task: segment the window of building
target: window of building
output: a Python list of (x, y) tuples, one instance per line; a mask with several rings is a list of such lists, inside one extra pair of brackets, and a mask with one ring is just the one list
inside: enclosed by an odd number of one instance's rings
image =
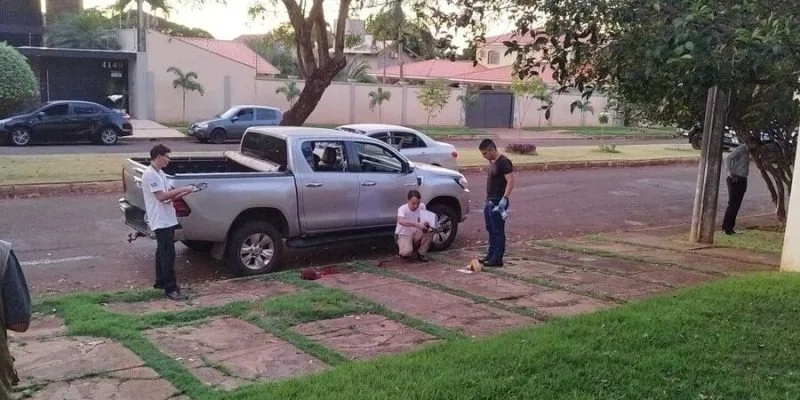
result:
[(488, 64), (499, 64), (500, 62), (500, 55), (498, 51), (490, 51), (488, 54)]

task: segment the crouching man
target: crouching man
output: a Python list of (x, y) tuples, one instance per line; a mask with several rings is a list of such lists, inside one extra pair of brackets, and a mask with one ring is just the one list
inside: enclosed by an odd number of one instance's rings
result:
[(407, 196), (407, 203), (399, 207), (397, 223), (395, 232), (396, 240), (399, 250), (399, 255), (404, 258), (410, 258), (416, 251), (418, 260), (424, 262), (428, 262), (427, 254), (432, 238), (432, 229), (426, 222), (422, 222), (420, 216), (420, 211), (426, 209), (425, 204), (421, 202), (421, 194), (416, 190), (410, 190)]

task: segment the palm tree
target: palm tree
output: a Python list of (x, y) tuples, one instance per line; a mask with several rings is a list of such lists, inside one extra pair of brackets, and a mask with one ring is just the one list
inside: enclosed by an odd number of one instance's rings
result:
[(117, 50), (121, 48), (117, 34), (113, 30), (113, 22), (96, 10), (87, 10), (82, 12), (62, 15), (52, 24), (48, 26), (46, 30), (45, 41), (48, 47), (62, 48), (83, 49)]
[(186, 92), (198, 91), (202, 97), (204, 94), (204, 89), (201, 84), (197, 81), (198, 77), (197, 73), (190, 71), (184, 74), (179, 68), (172, 66), (167, 69), (167, 72), (173, 72), (176, 76), (172, 83), (174, 88), (181, 88), (182, 92), (182, 115), (183, 121), (186, 121)]
[(585, 124), (585, 113), (588, 112), (594, 115), (594, 109), (589, 100), (583, 101), (578, 100), (574, 104), (574, 108), (580, 109), (580, 124), (582, 128)]
[(286, 99), (290, 104), (290, 108), (293, 107), (295, 99), (299, 96), (301, 92), (297, 85), (296, 81), (289, 81), (284, 84), (284, 86), (279, 88), (275, 91), (276, 94), (281, 93), (285, 94)]
[[(144, 0), (150, 7), (150, 13), (145, 13), (152, 18), (156, 12), (161, 11), (164, 17), (168, 17), (172, 9), (169, 5), (167, 0)], [(109, 8), (121, 16), (122, 14), (128, 6), (136, 7), (137, 1), (135, 0), (118, 0)], [(136, 14), (126, 13), (126, 25), (129, 25), (130, 21), (128, 19)], [(148, 21), (148, 25), (150, 25), (150, 21)]]
[(379, 118), (379, 122), (382, 122), (382, 103), (391, 100), (391, 92), (385, 90), (379, 87), (376, 90), (369, 93), (370, 103), (369, 102), (370, 109), (374, 111), (375, 107), (378, 107)]
[(373, 76), (369, 75), (370, 67), (366, 61), (362, 60), (354, 60), (347, 64), (345, 68), (340, 71), (334, 79), (336, 81), (353, 81), (361, 83), (374, 83), (378, 81)]
[(457, 96), (457, 101), (462, 102), (461, 117), (461, 122), (466, 124), (466, 114), (469, 108), (477, 102), (479, 94), (472, 92), (465, 92), (467, 93)]

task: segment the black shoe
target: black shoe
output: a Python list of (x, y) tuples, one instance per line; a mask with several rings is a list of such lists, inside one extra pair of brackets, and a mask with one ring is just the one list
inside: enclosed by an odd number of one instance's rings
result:
[(426, 255), (420, 254), (419, 253), (418, 257), (417, 257), (420, 262), (429, 262), (429, 260)]
[(733, 235), (737, 233), (733, 230), (723, 230), (723, 233), (726, 235)]
[(495, 268), (503, 267), (504, 265), (502, 261), (500, 262), (491, 262), (487, 261), (483, 263), (482, 263), (484, 267)]
[(153, 286), (154, 289), (164, 289), (164, 287), (165, 287), (163, 283), (156, 282)]
[(166, 297), (171, 300), (180, 301), (187, 300), (188, 298), (179, 291), (176, 290), (166, 294)]

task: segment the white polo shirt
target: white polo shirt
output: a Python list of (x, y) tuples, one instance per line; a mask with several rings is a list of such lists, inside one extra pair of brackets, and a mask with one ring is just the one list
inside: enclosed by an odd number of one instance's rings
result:
[[(421, 202), (418, 207), (415, 211), (411, 211), (407, 203), (399, 207), (397, 216), (411, 222), (420, 222), (420, 210), (426, 210), (425, 204)], [(395, 234), (400, 235), (413, 235), (420, 228), (403, 226), (398, 222), (396, 226)]]
[(154, 231), (160, 229), (169, 228), (178, 225), (176, 212), (170, 201), (162, 202), (155, 197), (155, 192), (161, 191), (165, 192), (169, 190), (166, 174), (161, 170), (157, 170), (151, 165), (146, 168), (142, 176), (142, 188), (146, 209), (146, 218), (149, 228)]

